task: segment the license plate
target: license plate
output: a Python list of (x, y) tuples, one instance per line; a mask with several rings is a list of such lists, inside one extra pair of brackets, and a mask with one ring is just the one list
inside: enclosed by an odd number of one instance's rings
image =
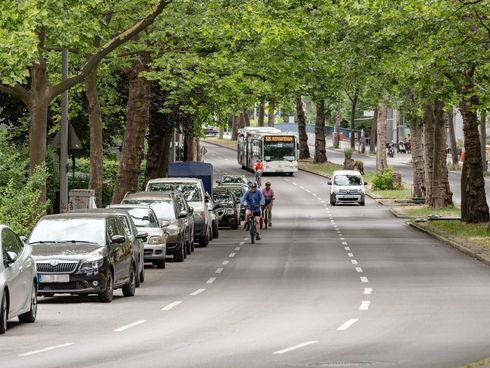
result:
[(38, 274), (38, 281), (41, 283), (66, 283), (70, 282), (69, 275), (56, 275)]
[(346, 199), (357, 199), (357, 196), (353, 196), (345, 195), (341, 198)]

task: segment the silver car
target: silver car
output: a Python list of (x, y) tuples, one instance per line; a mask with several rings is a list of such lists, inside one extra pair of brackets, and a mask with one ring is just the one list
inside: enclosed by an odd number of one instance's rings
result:
[(37, 312), (37, 279), (36, 266), (31, 254), (31, 247), (23, 242), (10, 228), (4, 225), (0, 225), (0, 256), (1, 260), (0, 265), (0, 334), (6, 333), (7, 325), (7, 321), (12, 318), (17, 317), (21, 323), (31, 323), (35, 321)]

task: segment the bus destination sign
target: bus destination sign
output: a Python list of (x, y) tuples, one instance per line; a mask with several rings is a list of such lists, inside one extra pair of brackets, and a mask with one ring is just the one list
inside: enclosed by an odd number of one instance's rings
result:
[(293, 142), (294, 140), (294, 136), (265, 136), (264, 138), (265, 142)]

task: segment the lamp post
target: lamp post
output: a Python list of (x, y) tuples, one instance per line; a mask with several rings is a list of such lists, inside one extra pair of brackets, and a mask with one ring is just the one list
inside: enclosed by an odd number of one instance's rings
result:
[[(60, 139), (60, 168), (59, 172), (60, 184), (60, 205), (59, 212), (63, 213), (68, 211), (68, 177), (67, 179), (68, 159), (68, 89), (62, 93), (61, 100), (61, 116)], [(62, 55), (62, 80), (66, 80), (68, 77), (68, 50), (63, 48)]]

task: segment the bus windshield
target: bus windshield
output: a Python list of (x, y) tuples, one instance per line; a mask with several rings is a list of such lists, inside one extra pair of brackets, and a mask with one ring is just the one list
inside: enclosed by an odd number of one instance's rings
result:
[(264, 161), (292, 161), (296, 160), (295, 149), (295, 141), (287, 142), (269, 142), (265, 141), (264, 144)]

